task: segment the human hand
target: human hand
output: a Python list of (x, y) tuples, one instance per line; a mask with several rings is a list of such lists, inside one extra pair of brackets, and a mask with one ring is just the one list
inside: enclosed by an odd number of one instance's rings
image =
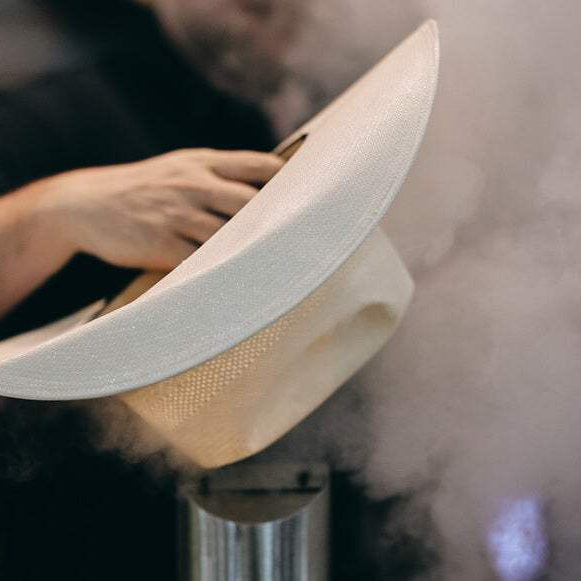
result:
[(156, 270), (171, 270), (214, 234), (229, 218), (239, 211), (282, 166), (284, 161), (273, 154), (247, 151), (223, 151), (207, 149), (191, 149), (177, 151), (135, 163), (77, 170), (45, 180), (42, 202), (49, 211), (57, 235), (69, 245), (71, 252), (85, 252), (117, 266)]

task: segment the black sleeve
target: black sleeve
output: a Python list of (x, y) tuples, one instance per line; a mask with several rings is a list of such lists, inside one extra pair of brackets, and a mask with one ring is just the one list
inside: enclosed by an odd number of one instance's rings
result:
[[(77, 168), (129, 162), (179, 148), (202, 147), (267, 150), (274, 146), (273, 135), (263, 116), (255, 109), (215, 90), (193, 71), (168, 47), (152, 40), (148, 52), (119, 54), (78, 71), (41, 80), (14, 93), (0, 95), (0, 195), (40, 178)], [(62, 317), (103, 297), (113, 296), (136, 275), (136, 271), (117, 268), (85, 255), (80, 255), (0, 322), (0, 338), (22, 332)]]

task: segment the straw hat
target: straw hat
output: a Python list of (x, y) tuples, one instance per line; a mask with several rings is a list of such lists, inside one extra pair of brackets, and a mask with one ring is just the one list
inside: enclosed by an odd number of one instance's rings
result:
[(108, 307), (94, 306), (66, 320), (0, 344), (0, 395), (27, 399), (62, 400), (117, 396), (171, 443), (202, 466), (211, 467), (233, 462), (260, 451), (301, 421), (364, 364), (395, 331), (410, 300), (413, 286), (407, 271), (378, 225), (404, 180), (424, 134), (437, 84), (438, 44), (436, 23), (428, 21), (330, 106), (287, 139), (276, 151), (292, 159), (249, 203), (192, 256), (166, 276), (144, 275)]

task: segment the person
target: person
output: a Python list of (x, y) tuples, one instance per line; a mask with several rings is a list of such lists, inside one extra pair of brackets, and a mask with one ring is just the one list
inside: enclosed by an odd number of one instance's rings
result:
[(79, 251), (120, 267), (164, 271), (173, 269), (206, 241), (256, 194), (259, 186), (270, 180), (283, 164), (282, 159), (273, 154), (248, 151), (222, 151), (198, 148), (176, 151), (129, 164), (71, 171), (41, 180), (23, 187), (0, 200), (0, 317), (67, 264)]
[[(101, 298), (114, 296), (142, 269), (172, 269), (235, 214), (280, 167), (282, 162), (270, 153), (276, 142), (270, 124), (259, 110), (214, 88), (167, 42), (152, 14), (126, 3), (111, 2), (79, 5), (74, 30), (93, 30), (98, 19), (108, 31), (123, 22), (123, 37), (112, 50), (99, 51), (83, 65), (43, 77), (15, 89), (0, 91), (0, 339), (52, 322)], [(66, 404), (5, 400), (0, 402), (0, 559), (4, 581), (138, 579), (144, 581), (176, 578), (176, 518), (175, 481), (171, 476), (154, 479), (145, 464), (131, 465), (115, 453), (94, 449), (96, 427), (82, 410)]]
[[(134, 30), (126, 33), (137, 40), (100, 54), (89, 63), (66, 72), (42, 78), (16, 90), (0, 92), (0, 339), (43, 325), (101, 298), (114, 295), (136, 275), (137, 269), (171, 269), (231, 216), (281, 166), (276, 157), (268, 153), (276, 142), (267, 119), (256, 108), (214, 89), (166, 40), (152, 14), (127, 5), (122, 9), (131, 11)], [(110, 16), (112, 21), (121, 8), (116, 5)], [(112, 220), (113, 206), (121, 211)]]

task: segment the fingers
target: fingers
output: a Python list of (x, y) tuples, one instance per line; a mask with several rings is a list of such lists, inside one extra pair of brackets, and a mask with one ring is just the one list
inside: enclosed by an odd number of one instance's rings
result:
[(258, 191), (257, 186), (261, 186), (273, 177), (284, 166), (284, 161), (275, 154), (249, 151), (224, 151), (209, 149), (193, 149), (189, 150), (180, 150), (160, 157), (172, 171), (169, 182), (165, 185), (185, 193), (194, 207), (205, 208), (227, 216), (232, 216), (251, 200)]
[(219, 217), (203, 211), (193, 211), (182, 214), (176, 222), (175, 227), (178, 234), (187, 239), (196, 241), (202, 244), (208, 240), (212, 236), (226, 223), (225, 219)]
[(164, 164), (169, 160), (173, 163), (187, 167), (195, 166), (201, 163), (217, 175), (225, 179), (258, 184), (264, 184), (274, 176), (286, 162), (276, 154), (270, 153), (240, 150), (242, 151), (219, 150), (199, 148), (179, 150), (156, 158)]
[(279, 157), (274, 154), (257, 152), (243, 151), (215, 151), (209, 161), (209, 167), (219, 176), (225, 179), (257, 184), (264, 184), (272, 178), (284, 165), (284, 161)]
[(202, 203), (204, 207), (213, 211), (230, 217), (234, 215), (248, 203), (258, 192), (258, 188), (244, 183), (231, 181), (219, 178), (216, 178), (208, 182), (206, 189), (202, 198)]
[(198, 245), (190, 241), (184, 239), (178, 236), (169, 236), (160, 241), (155, 250), (145, 264), (140, 265), (140, 267), (154, 270), (169, 271), (175, 268), (182, 262), (188, 258), (198, 247)]
[(115, 265), (160, 270), (172, 270), (212, 236), (256, 195), (259, 186), (269, 180), (283, 165), (283, 161), (274, 154), (246, 151), (220, 151), (208, 149), (189, 149), (171, 152), (140, 162), (111, 167), (95, 168), (79, 174), (66, 197), (75, 200), (76, 216), (74, 233), (75, 247)]

